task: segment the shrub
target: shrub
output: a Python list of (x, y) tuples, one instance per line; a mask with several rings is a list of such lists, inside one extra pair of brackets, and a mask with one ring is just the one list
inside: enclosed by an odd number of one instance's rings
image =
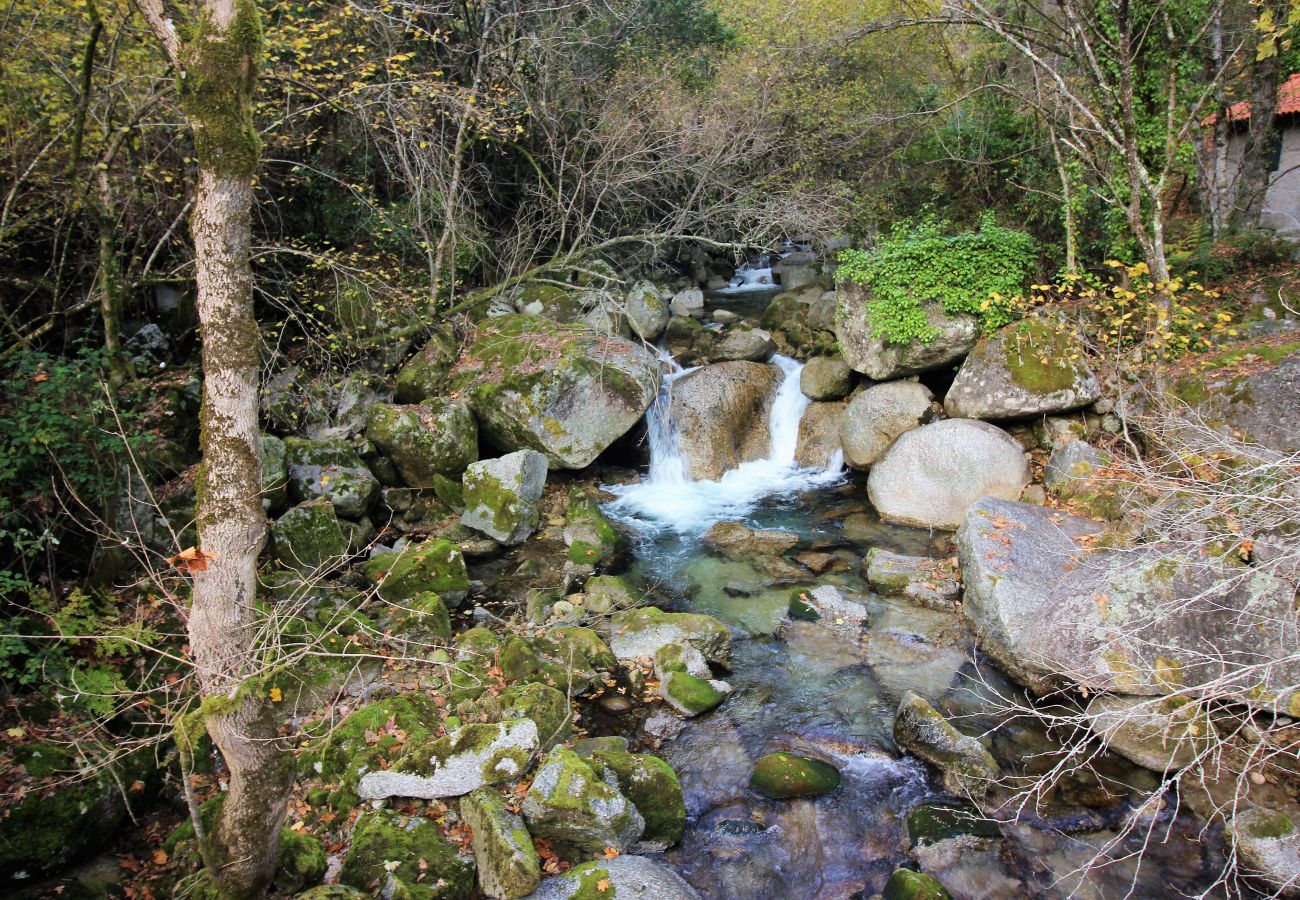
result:
[(952, 234), (946, 222), (931, 220), (901, 224), (869, 251), (847, 250), (840, 253), (838, 277), (866, 285), (871, 291), (866, 308), (873, 330), (893, 345), (932, 341), (938, 332), (927, 322), (923, 304), (938, 303), (950, 314), (966, 313), (977, 317), (987, 332), (1013, 321), (1018, 315), (1016, 305), (1002, 299), (1021, 295), (1036, 261), (1036, 244), (1028, 234), (996, 225), (991, 216), (986, 216), (979, 230)]

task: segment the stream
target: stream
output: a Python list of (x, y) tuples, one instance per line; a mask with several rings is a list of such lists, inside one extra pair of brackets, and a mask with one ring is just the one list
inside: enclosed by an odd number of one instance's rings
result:
[[(916, 849), (907, 824), (954, 818), (942, 810), (960, 807), (921, 762), (898, 751), (891, 733), (894, 713), (905, 691), (920, 692), (967, 734), (984, 735), (1004, 772), (1031, 775), (1050, 769), (1059, 746), (1034, 718), (999, 712), (998, 698), (1021, 693), (975, 651), (958, 613), (932, 611), (871, 593), (858, 569), (871, 546), (907, 554), (946, 557), (953, 553), (950, 535), (882, 523), (867, 505), (864, 478), (845, 471), (837, 457), (826, 470), (801, 469), (794, 461), (799, 420), (809, 401), (799, 392), (800, 363), (777, 355), (770, 361), (785, 374), (771, 405), (769, 455), (731, 470), (716, 483), (689, 479), (667, 403), (674, 380), (685, 373), (664, 353), (667, 375), (660, 397), (647, 416), (651, 465), (639, 483), (606, 487), (617, 496), (604, 510), (638, 534), (632, 577), (673, 599), (673, 609), (714, 615), (734, 630), (732, 671), (724, 676), (737, 690), (718, 709), (693, 719), (657, 749), (679, 774), (689, 816), (686, 836), (664, 858), (707, 899), (871, 898), (899, 866), (919, 867), (941, 878), (957, 898), (1225, 896), (1211, 881), (1221, 858), (1217, 834), (1169, 808), (1146, 819), (1135, 837), (1116, 839), (1116, 828), (1158, 784), (1157, 776), (1100, 750), (1091, 771), (1066, 776), (1034, 807), (1001, 815), (1002, 824), (957, 818), (939, 836), (971, 834)], [(714, 523), (729, 520), (798, 533), (799, 548), (832, 554), (837, 561), (821, 575), (779, 584), (755, 562), (730, 560), (706, 554), (698, 539)], [(747, 787), (755, 759), (784, 750), (832, 762), (844, 778), (839, 789), (816, 799), (770, 801)], [(831, 583), (869, 612), (867, 629), (858, 636), (819, 622), (789, 622), (785, 617), (792, 590)], [(1140, 866), (1130, 854), (1145, 839), (1148, 849)]]

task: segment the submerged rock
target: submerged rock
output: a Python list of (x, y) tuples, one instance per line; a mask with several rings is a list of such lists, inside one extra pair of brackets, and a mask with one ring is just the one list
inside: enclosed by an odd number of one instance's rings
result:
[(503, 799), (497, 791), (489, 788), (481, 788), (472, 792), (460, 802), (460, 814), (472, 831), (472, 847), (478, 874), (478, 882), (483, 894), (495, 900), (516, 900), (533, 892), (541, 881), (540, 859), (521, 817), (507, 809)]
[(988, 750), (977, 739), (961, 734), (950, 724), (922, 697), (910, 691), (902, 698), (894, 723), (894, 736), (901, 748), (917, 756), (940, 770), (944, 789), (957, 794), (982, 796), (999, 776), (999, 769)]
[(963, 363), (944, 401), (946, 413), (954, 418), (997, 419), (1018, 418), (1069, 411), (1094, 403), (1101, 395), (1099, 383), (1083, 359), (1083, 352), (1078, 343), (1053, 325), (1039, 321), (1027, 321), (1006, 326), (994, 335), (980, 340)]
[(716, 480), (742, 462), (764, 458), (770, 449), (768, 416), (774, 392), (782, 377), (778, 367), (755, 362), (737, 361), (704, 366), (675, 380), (672, 385), (671, 415), (676, 423), (688, 473), (693, 480)]
[(793, 532), (776, 529), (755, 529), (734, 520), (714, 524), (702, 536), (700, 540), (709, 549), (733, 560), (744, 561), (755, 555), (780, 555), (791, 549), (799, 543), (799, 535)]
[(895, 381), (869, 387), (856, 394), (847, 404), (841, 426), (840, 439), (846, 463), (854, 468), (865, 469), (876, 463), (898, 436), (920, 426), (932, 410), (933, 396), (927, 387), (915, 381)]
[(783, 752), (777, 752), (763, 756), (757, 761), (749, 783), (752, 789), (772, 799), (789, 799), (820, 796), (836, 789), (841, 784), (841, 775), (836, 767), (826, 762)]
[(960, 359), (974, 346), (979, 333), (979, 323), (973, 316), (947, 313), (940, 304), (927, 303), (922, 306), (928, 324), (938, 335), (928, 342), (916, 340), (904, 345), (893, 344), (873, 331), (868, 310), (869, 291), (863, 286), (843, 281), (838, 287), (838, 304), (836, 322), (836, 335), (845, 360), (854, 369), (877, 381), (884, 381), (937, 368)]
[(643, 857), (623, 855), (612, 859), (585, 863), (575, 867), (564, 874), (546, 879), (529, 900), (585, 900), (604, 897), (633, 898), (637, 900), (700, 900), (700, 895), (682, 878), (666, 866)]
[(536, 529), (540, 516), (538, 504), (545, 486), (548, 459), (541, 453), (531, 450), (522, 450), (499, 458), (470, 464), (463, 476), (463, 498), (465, 510), (460, 519), (463, 525), (475, 529), (508, 546), (519, 544)]
[(411, 746), (389, 769), (365, 773), (359, 782), (357, 795), (364, 800), (384, 799), (392, 796), (426, 799), (461, 796), (486, 785), (514, 781), (523, 775), (539, 742), (537, 725), (528, 718), (491, 724), (472, 724), (463, 726), (447, 736)]
[(556, 468), (582, 469), (641, 419), (657, 392), (661, 373), (654, 358), (641, 347), (625, 339), (599, 334), (582, 326), (563, 326), (539, 317), (507, 315), (482, 325), (450, 376), (450, 385), (470, 402), (485, 437), (506, 451), (530, 449), (544, 453)]
[(888, 881), (882, 894), (882, 900), (950, 900), (951, 896), (938, 880), (929, 875), (907, 869), (897, 869)]
[(982, 497), (1018, 500), (1029, 479), (1029, 468), (1020, 446), (1002, 430), (978, 420), (949, 418), (902, 434), (872, 468), (868, 480), (868, 496), (883, 519), (923, 527), (956, 528), (962, 524), (968, 508)]
[(390, 810), (375, 810), (361, 815), (352, 831), (351, 843), (340, 872), (340, 883), (369, 892), (376, 888), (385, 896), (410, 898), (414, 900), (467, 900), (472, 894), (474, 882), (474, 866), (460, 858), (454, 845), (440, 836), (437, 824), (430, 819), (405, 816)]
[(524, 800), (523, 813), (532, 834), (555, 842), (560, 850), (571, 858), (602, 855), (607, 847), (623, 852), (644, 833), (645, 821), (636, 808), (616, 787), (617, 781), (611, 774), (610, 783), (598, 776), (589, 764), (572, 751), (557, 747), (550, 752), (536, 774)]

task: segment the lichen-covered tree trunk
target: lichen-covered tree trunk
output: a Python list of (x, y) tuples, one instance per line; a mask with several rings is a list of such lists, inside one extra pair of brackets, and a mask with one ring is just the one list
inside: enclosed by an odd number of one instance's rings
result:
[(198, 540), (208, 566), (195, 572), (188, 629), (201, 692), (204, 723), (229, 768), (229, 787), (215, 831), (205, 836), (204, 857), (212, 867), (211, 876), (223, 896), (246, 897), (259, 893), (274, 875), (279, 833), (292, 780), (292, 762), (278, 735), (276, 717), (259, 675), (255, 636), (256, 562), (265, 540), (265, 518), (261, 503), (260, 433), (258, 423), (259, 338), (252, 307), (251, 210), (260, 146), (253, 122), (252, 98), (263, 47), (257, 0), (196, 0), (184, 41), (160, 0), (135, 0), (181, 76), (181, 104), (194, 136), (199, 175), (192, 222), (204, 381), (200, 439), (202, 459), (197, 495)]

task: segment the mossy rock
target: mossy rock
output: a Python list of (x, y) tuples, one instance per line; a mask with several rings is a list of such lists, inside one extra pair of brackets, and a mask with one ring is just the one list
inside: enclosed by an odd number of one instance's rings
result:
[(312, 440), (291, 437), (285, 439), (290, 494), (298, 502), (321, 498), (329, 500), (341, 518), (359, 519), (367, 514), (380, 494), (380, 484), (348, 442), (342, 439)]
[(324, 877), (327, 866), (327, 857), (321, 842), (315, 837), (309, 834), (300, 833), (288, 828), (281, 828), (279, 840), (279, 854), (276, 874), (274, 878), (274, 889), (282, 893), (288, 894), (303, 890), (317, 883)]
[[(585, 596), (584, 606), (588, 612), (601, 615), (637, 607), (639, 596), (624, 579), (613, 575), (600, 575), (588, 579), (583, 590)], [(570, 547), (572, 561), (572, 550), (576, 543)]]
[(571, 730), (572, 714), (568, 698), (562, 691), (545, 684), (533, 683), (512, 686), (503, 691), (499, 698), (504, 716), (531, 719), (537, 726), (541, 749), (546, 750), (568, 739)]
[(531, 894), (539, 885), (541, 878), (540, 858), (521, 817), (509, 811), (500, 795), (491, 788), (479, 788), (463, 798), (459, 808), (462, 817), (472, 830), (472, 845), (481, 889), (488, 897), (514, 900)]
[(445, 645), (450, 642), (452, 634), (450, 618), (446, 605), (438, 594), (433, 592), (423, 592), (389, 609), (379, 624), (394, 642), (402, 644), (410, 651), (430, 645)]
[(364, 900), (372, 895), (353, 887), (339, 884), (319, 885), (296, 895), (294, 900)]
[(727, 693), (715, 686), (710, 680), (693, 675), (685, 671), (667, 671), (661, 681), (661, 694), (677, 710), (687, 716), (695, 716), (716, 708), (725, 700)]
[(762, 757), (757, 761), (749, 783), (752, 789), (772, 799), (788, 799), (820, 796), (836, 789), (841, 784), (841, 775), (836, 767), (826, 762), (777, 751)]
[(569, 695), (582, 695), (598, 685), (601, 672), (612, 672), (617, 666), (617, 661), (592, 629), (576, 628), (555, 628), (544, 635), (532, 638), (510, 636), (500, 645), (499, 662), (504, 678), (511, 683), (537, 683), (551, 686)]
[(465, 507), (463, 485), (460, 480), (454, 480), (440, 474), (435, 474), (432, 485), (435, 496), (455, 512), (463, 512)]
[(285, 567), (304, 574), (321, 574), (334, 570), (346, 562), (348, 555), (348, 541), (341, 526), (334, 507), (327, 498), (318, 498), (301, 503), (284, 513), (271, 527), (272, 549), (278, 561)]
[(394, 464), (404, 483), (412, 488), (434, 488), (436, 476), (456, 477), (479, 458), (477, 424), (468, 406), (458, 401), (436, 398), (417, 405), (375, 404), (369, 411), (365, 436)]
[(1100, 384), (1087, 365), (1081, 345), (1056, 325), (1041, 320), (1030, 320), (1006, 326), (994, 335), (980, 340), (964, 362), (944, 400), (945, 410), (952, 418), (1010, 419), (1063, 412), (1089, 405), (1101, 397)]
[(263, 434), (260, 440), (262, 471), (262, 501), (264, 511), (272, 515), (278, 514), (287, 504), (289, 496), (287, 460), (287, 453), (283, 440), (272, 435)]
[(42, 782), (13, 804), (0, 822), (0, 879), (48, 875), (94, 852), (114, 837), (119, 827), (128, 820), (128, 802), (133, 804), (144, 794), (123, 792), (122, 786), (151, 780), (150, 755), (140, 751), (112, 764), (98, 759), (82, 759), (60, 746), (44, 743), (24, 748), (21, 758), (28, 773)]
[(457, 546), (449, 541), (436, 539), (413, 545), (409, 545), (399, 552), (378, 554), (370, 558), (364, 565), (365, 574), (376, 585), (381, 599), (391, 603), (398, 603), (425, 592), (435, 592), (452, 608), (460, 604), (468, 592), (469, 580), (463, 556)]
[(1000, 773), (998, 766), (989, 752), (978, 739), (960, 734), (927, 700), (908, 690), (901, 699), (894, 723), (894, 736), (900, 748), (917, 756), (940, 771), (944, 788), (952, 793), (982, 796)]
[(554, 841), (558, 849), (567, 859), (579, 859), (602, 855), (608, 847), (622, 852), (641, 836), (645, 823), (635, 806), (616, 788), (601, 778), (588, 763), (569, 750), (557, 746), (548, 755), (536, 775), (524, 800), (523, 812), (532, 835)]
[(472, 528), (507, 546), (520, 543), (536, 530), (540, 520), (539, 501), (545, 486), (548, 464), (546, 456), (536, 451), (525, 449), (494, 459), (479, 461), (468, 466), (462, 477), (462, 492), (465, 510), (460, 519), (462, 525)]
[(1001, 838), (1001, 831), (997, 822), (985, 818), (973, 806), (933, 803), (920, 806), (910, 812), (907, 817), (907, 825), (909, 836), (914, 846), (921, 846), (965, 835), (982, 838)]
[(906, 869), (897, 869), (887, 883), (882, 895), (883, 900), (950, 900), (950, 893), (932, 876)]
[(340, 883), (370, 892), (377, 886), (384, 896), (406, 900), (468, 900), (474, 889), (474, 867), (459, 857), (455, 847), (439, 835), (437, 826), (432, 820), (404, 816), (389, 810), (377, 810), (361, 815), (353, 829), (351, 843), (340, 873)]
[(692, 613), (667, 613), (655, 607), (644, 607), (615, 614), (610, 621), (610, 648), (618, 659), (653, 658), (657, 649), (667, 643), (689, 643), (701, 652), (708, 661), (725, 666), (729, 660), (731, 641), (730, 631), (723, 623), (710, 616)]
[(396, 377), (395, 388), (395, 399), (400, 403), (419, 403), (438, 395), (448, 374), (456, 359), (459, 350), (454, 338), (441, 330), (434, 330), (428, 342), (402, 366)]
[(793, 620), (814, 622), (820, 620), (820, 614), (815, 607), (808, 603), (805, 599), (808, 595), (807, 591), (800, 590), (793, 593), (790, 598), (787, 611), (788, 616)]
[(367, 772), (377, 770), (401, 756), (406, 746), (421, 743), (435, 733), (440, 723), (439, 710), (431, 698), (422, 693), (412, 692), (377, 701), (355, 711), (330, 731), (308, 744), (297, 763), (302, 777), (316, 780), (331, 789), (330, 806), (341, 813), (350, 810), (359, 802), (357, 790), (360, 780)]
[(629, 541), (602, 513), (597, 502), (580, 487), (575, 486), (570, 492), (563, 533), (568, 548), (568, 561), (607, 570), (621, 561), (628, 549)]
[(373, 800), (397, 796), (430, 799), (460, 796), (485, 785), (506, 783), (519, 779), (530, 765), (539, 740), (536, 724), (530, 719), (506, 719), (493, 723), (476, 723), (461, 725), (445, 736), (407, 744), (404, 752), (387, 770), (367, 772), (359, 781), (358, 794), (362, 799)]
[(651, 354), (629, 341), (579, 326), (567, 326), (532, 316), (507, 315), (482, 325), (451, 375), (450, 388), (462, 392), (474, 410), (484, 435), (495, 445), (507, 451), (531, 449), (545, 454), (553, 468), (584, 469), (607, 447), (638, 423), (657, 393), (661, 373)]
[(611, 772), (617, 781), (620, 792), (632, 802), (645, 821), (645, 829), (641, 837), (643, 843), (662, 848), (671, 846), (681, 839), (685, 827), (686, 813), (682, 788), (676, 775), (670, 766), (660, 758), (649, 754), (633, 754), (613, 748), (602, 748), (594, 751), (590, 758), (591, 769), (607, 779)]

